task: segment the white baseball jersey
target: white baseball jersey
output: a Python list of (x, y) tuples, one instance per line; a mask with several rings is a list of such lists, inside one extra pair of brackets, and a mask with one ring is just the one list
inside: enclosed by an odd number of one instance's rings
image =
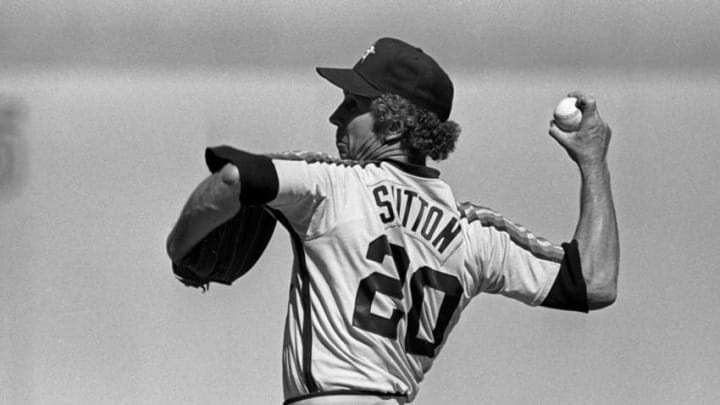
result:
[(439, 173), (431, 168), (388, 161), (363, 163), (332, 160), (309, 154), (287, 154), (246, 159), (226, 146), (209, 151), (209, 165), (216, 170), (228, 161), (240, 165), (243, 203), (264, 203), (290, 232), (294, 251), (294, 260), (283, 348), (283, 382), (286, 402), (339, 393), (396, 396), (412, 402), (418, 391), (418, 385), (432, 365), (461, 314), (472, 298), (482, 292), (502, 294), (533, 306), (543, 304), (563, 267), (580, 267), (563, 265), (566, 247), (553, 245), (488, 209), (466, 203), (458, 205), (449, 186), (438, 178)]

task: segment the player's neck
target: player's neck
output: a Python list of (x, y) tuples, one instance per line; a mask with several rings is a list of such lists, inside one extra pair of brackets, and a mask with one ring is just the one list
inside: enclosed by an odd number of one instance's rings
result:
[(395, 156), (383, 158), (377, 160), (391, 160), (396, 161), (402, 163), (415, 165), (422, 166), (426, 166), (426, 160), (424, 157), (411, 155), (407, 153), (403, 153)]
[(425, 166), (426, 162), (425, 156), (418, 154), (414, 154), (409, 152), (403, 148), (402, 142), (397, 142), (385, 143), (375, 139), (358, 146), (359, 147), (354, 157), (357, 160), (372, 160), (376, 161), (385, 160), (392, 160), (405, 163)]

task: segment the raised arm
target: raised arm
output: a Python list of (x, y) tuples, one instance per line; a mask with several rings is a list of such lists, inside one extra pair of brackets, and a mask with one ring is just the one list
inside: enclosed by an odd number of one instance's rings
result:
[(241, 186), (238, 168), (231, 164), (226, 164), (221, 170), (209, 176), (198, 185), (188, 199), (177, 222), (168, 236), (166, 246), (168, 255), (173, 262), (177, 263), (199, 242), (204, 238), (214, 229), (230, 219), (240, 210), (240, 202), (239, 197)]
[(577, 105), (583, 115), (580, 127), (576, 132), (564, 132), (553, 121), (550, 125), (549, 133), (567, 152), (580, 169), (581, 181), (580, 216), (574, 236), (578, 244), (583, 275), (587, 286), (588, 306), (590, 310), (600, 309), (609, 306), (616, 300), (619, 265), (619, 240), (613, 199), (611, 191), (610, 174), (606, 158), (611, 135), (611, 128), (600, 118), (594, 98), (581, 92), (573, 92), (568, 95), (578, 99)]

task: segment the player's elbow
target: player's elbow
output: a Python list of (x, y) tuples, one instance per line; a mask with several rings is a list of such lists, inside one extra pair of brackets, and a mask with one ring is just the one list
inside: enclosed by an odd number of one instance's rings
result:
[(591, 283), (588, 285), (587, 292), (588, 308), (591, 310), (596, 310), (605, 308), (615, 303), (617, 296), (617, 281), (609, 281), (611, 282), (597, 283)]

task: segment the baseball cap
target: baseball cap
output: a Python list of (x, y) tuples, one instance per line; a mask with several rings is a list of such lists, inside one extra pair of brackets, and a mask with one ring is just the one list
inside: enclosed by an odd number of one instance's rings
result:
[(351, 69), (319, 67), (315, 70), (323, 77), (335, 85), (352, 94), (374, 98), (386, 93), (396, 94), (437, 114), (441, 121), (446, 121), (450, 114), (454, 92), (451, 80), (435, 60), (418, 48), (398, 39), (385, 37), (377, 40)]

